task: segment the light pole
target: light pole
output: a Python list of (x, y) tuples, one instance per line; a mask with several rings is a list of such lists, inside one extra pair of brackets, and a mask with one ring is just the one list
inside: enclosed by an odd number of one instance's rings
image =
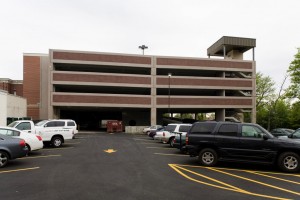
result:
[(170, 73), (168, 73), (168, 85), (169, 83), (168, 92), (168, 109), (169, 117), (171, 115), (170, 110), (170, 81), (172, 74)]
[(143, 45), (139, 46), (140, 50), (141, 48), (144, 56), (144, 49), (148, 49), (149, 48), (145, 45)]

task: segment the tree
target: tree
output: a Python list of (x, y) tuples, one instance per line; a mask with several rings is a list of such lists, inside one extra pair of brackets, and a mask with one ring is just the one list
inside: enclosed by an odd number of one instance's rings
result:
[(288, 71), (290, 74), (291, 79), (291, 83), (288, 89), (287, 96), (291, 98), (297, 98), (299, 101), (300, 97), (300, 48), (298, 48), (298, 52), (294, 57), (294, 59), (290, 64)]
[(272, 99), (273, 96), (275, 91), (275, 86), (274, 88), (275, 83), (269, 76), (265, 76), (260, 72), (259, 71), (256, 75), (256, 96), (257, 94), (256, 101), (256, 105), (257, 109), (258, 109), (271, 99)]
[(284, 79), (279, 89), (277, 94), (275, 94), (275, 83), (269, 76), (265, 76), (261, 73), (257, 73), (256, 83), (257, 85), (257, 100), (256, 98), (257, 104), (257, 122), (269, 130), (272, 128), (280, 127), (289, 123), (278, 116), (285, 116), (287, 120), (287, 113), (289, 109), (289, 105), (285, 99), (284, 86), (287, 79), (289, 75), (287, 74)]
[(300, 103), (299, 101), (293, 104), (291, 109), (290, 116), (289, 120), (291, 125), (290, 127), (294, 129), (296, 129), (300, 127), (300, 114), (299, 116), (300, 110)]

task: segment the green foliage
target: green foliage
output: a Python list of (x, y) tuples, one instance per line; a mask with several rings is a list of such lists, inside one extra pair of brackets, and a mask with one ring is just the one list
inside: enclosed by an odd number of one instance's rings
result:
[(257, 95), (256, 101), (256, 105), (258, 109), (260, 106), (264, 106), (266, 102), (270, 101), (269, 100), (274, 98), (275, 86), (274, 88), (275, 83), (269, 76), (265, 76), (261, 73), (259, 71), (256, 75), (256, 97)]
[(289, 120), (291, 125), (290, 127), (294, 129), (300, 128), (300, 102), (297, 102), (293, 104), (291, 109), (290, 114)]
[(294, 59), (290, 64), (288, 71), (290, 74), (291, 80), (291, 84), (288, 89), (287, 96), (291, 98), (296, 98), (300, 99), (300, 48), (298, 48), (298, 52), (294, 57)]

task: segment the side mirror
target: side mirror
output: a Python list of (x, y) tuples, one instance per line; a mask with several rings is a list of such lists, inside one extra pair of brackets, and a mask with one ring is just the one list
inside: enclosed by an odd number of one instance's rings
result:
[(268, 140), (270, 138), (265, 134), (264, 133), (262, 137), (264, 140)]

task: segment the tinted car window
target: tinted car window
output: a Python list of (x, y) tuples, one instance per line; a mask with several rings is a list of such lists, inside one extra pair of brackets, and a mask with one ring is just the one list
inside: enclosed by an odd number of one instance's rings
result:
[(191, 127), (192, 126), (185, 125), (181, 125), (179, 128), (179, 132), (188, 132)]
[(54, 121), (53, 121), (46, 123), (46, 125), (44, 126), (49, 127), (55, 127), (56, 126), (56, 122)]
[(193, 125), (189, 133), (196, 133), (205, 134), (209, 134), (213, 131), (217, 124), (215, 123), (197, 123)]
[(238, 134), (238, 126), (235, 124), (224, 124), (220, 126), (218, 133), (220, 135), (233, 136), (237, 136)]
[(166, 126), (165, 131), (173, 132), (175, 130), (176, 126), (177, 125), (167, 125), (167, 128)]
[(31, 124), (28, 122), (23, 122), (16, 126), (17, 129), (22, 130), (31, 130)]
[(263, 136), (263, 131), (258, 128), (259, 127), (248, 125), (243, 125), (242, 128), (242, 137), (255, 137), (255, 138), (259, 137), (259, 138)]
[(65, 122), (63, 121), (56, 121), (56, 125), (57, 127), (61, 127), (65, 126)]
[(75, 126), (75, 123), (71, 121), (68, 121), (67, 124), (67, 126)]

